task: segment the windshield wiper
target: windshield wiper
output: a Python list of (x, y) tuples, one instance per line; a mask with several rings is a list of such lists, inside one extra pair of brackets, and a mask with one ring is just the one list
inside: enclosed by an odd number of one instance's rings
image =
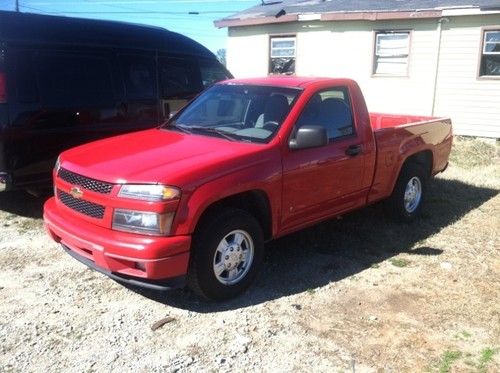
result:
[[(208, 133), (213, 133), (225, 138), (231, 141), (237, 141), (238, 137), (235, 136), (230, 134), (229, 132), (223, 131), (213, 127), (195, 126), (190, 126), (188, 127), (181, 127), (184, 129), (194, 130), (196, 131)], [(176, 126), (179, 127), (181, 126)]]
[(193, 132), (191, 131), (190, 131), (189, 127), (182, 126), (180, 125), (179, 125), (172, 124), (161, 127), (164, 129), (171, 129), (178, 130), (184, 133), (190, 134)]

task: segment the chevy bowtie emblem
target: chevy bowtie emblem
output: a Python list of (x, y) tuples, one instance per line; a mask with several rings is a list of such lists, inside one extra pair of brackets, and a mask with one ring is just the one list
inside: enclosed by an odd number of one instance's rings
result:
[(78, 199), (82, 197), (83, 195), (83, 191), (79, 188), (75, 186), (73, 186), (70, 191), (70, 193), (74, 198)]

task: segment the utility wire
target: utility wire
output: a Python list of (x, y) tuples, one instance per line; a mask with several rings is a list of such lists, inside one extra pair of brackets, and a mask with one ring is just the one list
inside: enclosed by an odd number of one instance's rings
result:
[[(47, 12), (58, 14), (157, 14), (180, 15), (188, 15), (211, 14), (221, 14), (234, 13), (234, 11), (188, 11), (50, 11), (46, 11)], [(27, 6), (22, 6), (24, 8), (42, 11), (43, 10), (39, 9)]]

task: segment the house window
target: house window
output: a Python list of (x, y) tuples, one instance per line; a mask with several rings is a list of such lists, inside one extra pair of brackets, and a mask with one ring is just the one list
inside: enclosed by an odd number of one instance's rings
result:
[(406, 31), (383, 31), (375, 33), (375, 50), (373, 74), (379, 75), (398, 76), (406, 76), (408, 72), (409, 42), (410, 36), (410, 32)]
[(500, 30), (489, 30), (484, 32), (483, 39), (483, 44), (481, 58), (480, 72), (480, 76), (500, 76)]
[(269, 74), (278, 74), (291, 75), (295, 73), (296, 45), (296, 38), (293, 36), (280, 37), (271, 37), (270, 42), (270, 61)]

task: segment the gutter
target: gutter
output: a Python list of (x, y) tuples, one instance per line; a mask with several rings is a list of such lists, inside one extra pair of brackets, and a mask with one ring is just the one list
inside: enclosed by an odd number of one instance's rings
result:
[[(339, 21), (362, 20), (372, 21), (385, 20), (412, 19), (437, 18), (442, 17), (442, 10), (418, 11), (397, 11), (375, 12), (341, 12), (319, 13), (313, 13), (320, 21)], [(277, 17), (276, 15), (241, 19), (237, 18), (232, 19), (228, 18), (214, 21), (215, 27), (220, 28), (227, 27), (250, 26), (269, 24), (275, 24), (291, 22), (304, 21), (309, 20), (302, 14), (285, 14)]]
[(489, 14), (500, 14), (500, 4), (499, 6), (483, 7), (470, 7), (438, 8), (426, 10), (402, 11), (388, 11), (372, 12), (368, 11), (348, 12), (331, 12), (319, 13), (287, 14), (283, 8), (277, 15), (261, 16), (250, 16), (247, 18), (227, 18), (214, 21), (215, 27), (220, 28), (227, 27), (250, 26), (291, 22), (309, 21), (312, 16), (313, 20), (328, 21), (342, 21), (363, 20), (368, 21), (391, 20), (438, 18), (450, 16), (482, 15)]

